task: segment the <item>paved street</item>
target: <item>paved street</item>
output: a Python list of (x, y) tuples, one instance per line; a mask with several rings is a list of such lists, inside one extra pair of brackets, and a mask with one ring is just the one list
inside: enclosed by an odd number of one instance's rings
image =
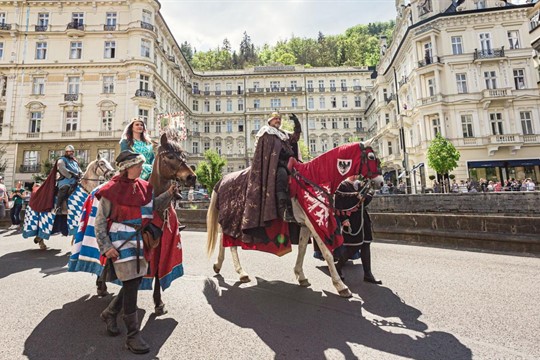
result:
[[(306, 274), (313, 285), (309, 289), (296, 286), (292, 268), (296, 256), (290, 254), (282, 258), (260, 253), (240, 252), (245, 269), (257, 279), (249, 284), (238, 284), (228, 251), (222, 277), (215, 277), (211, 269), (212, 261), (204, 253), (206, 233), (183, 232), (186, 275), (175, 282), (163, 295), (170, 314), (157, 318), (152, 315), (153, 306), (150, 292), (140, 292), (139, 308), (144, 309), (143, 334), (152, 346), (151, 354), (135, 357), (139, 359), (387, 359), (540, 359), (538, 336), (540, 332), (540, 259), (379, 243), (372, 246), (374, 274), (384, 281), (383, 287), (361, 282), (361, 266), (357, 260), (345, 268), (346, 281), (355, 295), (351, 301), (339, 298), (328, 277), (323, 263), (309, 256), (305, 263)], [(50, 250), (40, 251), (33, 243), (10, 231), (0, 230), (0, 296), (1, 336), (0, 359), (113, 359), (136, 358), (122, 348), (125, 334), (115, 338), (107, 337), (99, 315), (110, 299), (94, 297), (94, 277), (84, 273), (67, 273), (64, 266), (69, 256), (69, 239), (55, 235), (48, 243)], [(109, 288), (117, 293), (118, 287), (113, 285)]]

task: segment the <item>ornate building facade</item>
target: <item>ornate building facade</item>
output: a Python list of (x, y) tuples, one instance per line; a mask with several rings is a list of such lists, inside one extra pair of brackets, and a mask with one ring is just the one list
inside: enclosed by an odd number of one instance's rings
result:
[(373, 137), (389, 178), (398, 177), (404, 169), (411, 170), (411, 187), (426, 186), (425, 176), (435, 172), (427, 168), (426, 149), (437, 132), (450, 139), (462, 154), (455, 173), (458, 179), (471, 177), (484, 178), (532, 177), (539, 182), (540, 124), (538, 77), (531, 54), (529, 31), (532, 4), (500, 6), (500, 1), (396, 0), (397, 22), (391, 45), (382, 40), (381, 61), (377, 69), (362, 67), (312, 68), (297, 66), (265, 66), (242, 70), (194, 72), (179, 50), (179, 46), (161, 15), (159, 2), (151, 0), (95, 1), (69, 2), (29, 1), (0, 1), (0, 139), (6, 162), (5, 178), (8, 185), (18, 180), (31, 181), (33, 173), (39, 173), (45, 160), (61, 152), (67, 143), (75, 146), (83, 162), (89, 162), (99, 154), (113, 160), (119, 149), (118, 142), (125, 124), (133, 117), (141, 117), (147, 124), (152, 136), (156, 137), (159, 117), (164, 114), (183, 112), (189, 133), (184, 145), (194, 165), (203, 158), (204, 150), (215, 149), (228, 158), (227, 173), (249, 166), (256, 133), (274, 109), (286, 115), (296, 113), (303, 125), (303, 140), (313, 157), (350, 140)]

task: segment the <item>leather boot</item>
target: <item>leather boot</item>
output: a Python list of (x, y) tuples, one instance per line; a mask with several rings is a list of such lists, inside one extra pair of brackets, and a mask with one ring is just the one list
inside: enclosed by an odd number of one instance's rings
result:
[(369, 243), (365, 243), (361, 245), (361, 252), (360, 254), (363, 268), (364, 272), (364, 281), (375, 284), (382, 284), (382, 281), (376, 279), (372, 273), (371, 270), (371, 262), (370, 245)]
[(122, 300), (117, 295), (111, 302), (107, 308), (102, 312), (100, 316), (102, 320), (106, 323), (106, 327), (107, 333), (111, 336), (116, 336), (120, 334), (120, 331), (117, 324), (117, 317), (121, 309), (122, 305)]
[(292, 205), (290, 197), (287, 193), (283, 192), (278, 192), (276, 195), (277, 201), (278, 213), (279, 217), (283, 219), (283, 221), (290, 223), (295, 223), (296, 221), (294, 217), (292, 209)]
[(64, 186), (58, 189), (56, 207), (54, 211), (57, 213), (61, 213), (63, 205), (65, 202), (67, 206), (66, 202), (69, 196), (70, 188), (70, 186)]
[(150, 352), (150, 347), (142, 337), (140, 333), (140, 325), (137, 312), (133, 312), (135, 313), (124, 315), (123, 318), (127, 328), (127, 337), (125, 347), (133, 353), (138, 354), (144, 354)]

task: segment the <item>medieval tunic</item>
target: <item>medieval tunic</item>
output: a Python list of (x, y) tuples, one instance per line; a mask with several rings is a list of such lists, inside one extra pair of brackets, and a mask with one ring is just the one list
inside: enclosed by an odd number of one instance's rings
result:
[[(145, 225), (152, 220), (154, 207), (158, 211), (162, 211), (169, 206), (173, 196), (167, 191), (152, 200), (152, 186), (144, 180), (138, 179), (132, 180), (121, 178), (115, 190), (120, 190), (131, 195), (134, 183), (140, 186), (132, 197), (137, 197), (142, 201), (140, 205), (133, 202), (126, 204), (120, 204), (116, 201), (111, 201), (107, 193), (101, 195), (101, 189), (95, 195), (100, 199), (95, 221), (95, 228), (96, 238), (102, 255), (112, 248), (119, 248), (127, 239), (128, 241), (119, 251), (120, 257), (113, 262), (115, 271), (119, 280), (125, 281), (144, 276), (148, 269), (148, 264), (144, 257), (144, 247), (141, 233), (137, 233), (137, 229)], [(111, 180), (118, 180), (120, 174)], [(139, 264), (139, 271), (137, 271), (137, 260)]]
[(81, 175), (81, 170), (76, 160), (65, 156), (63, 156), (58, 159), (57, 166), (58, 171), (61, 175), (61, 177), (58, 181), (58, 188), (68, 185), (73, 185), (77, 183), (77, 179), (73, 177), (73, 174)]
[(348, 219), (351, 225), (349, 229), (350, 234), (343, 232), (344, 242), (344, 246), (358, 246), (365, 242), (370, 243), (372, 239), (371, 221), (366, 208), (372, 199), (372, 195), (369, 193), (361, 195), (364, 197), (363, 208), (357, 195), (359, 191), (359, 182), (355, 181), (354, 183), (347, 180), (341, 183), (335, 195), (335, 203), (336, 209), (342, 210), (354, 208), (357, 204), (359, 206), (353, 211), (340, 216), (341, 223), (342, 222)]

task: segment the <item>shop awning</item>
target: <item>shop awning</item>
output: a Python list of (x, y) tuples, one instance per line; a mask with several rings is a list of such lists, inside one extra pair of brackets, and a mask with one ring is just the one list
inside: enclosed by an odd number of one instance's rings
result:
[(487, 160), (485, 161), (469, 161), (468, 163), (468, 167), (471, 168), (479, 168), (498, 167), (503, 167), (504, 165), (504, 161), (491, 161)]
[(488, 160), (484, 161), (468, 161), (468, 168), (479, 168), (498, 167), (511, 166), (509, 167), (522, 166), (531, 166), (540, 165), (540, 159), (523, 159), (519, 160), (510, 160), (502, 161), (503, 160), (492, 161)]

